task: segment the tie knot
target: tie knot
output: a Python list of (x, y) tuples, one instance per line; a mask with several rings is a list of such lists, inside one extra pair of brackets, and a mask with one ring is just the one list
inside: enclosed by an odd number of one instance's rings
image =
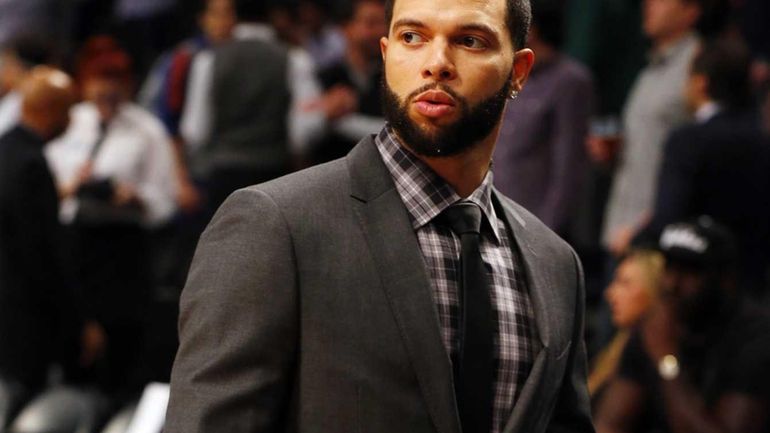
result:
[(451, 228), (453, 232), (459, 236), (468, 233), (472, 233), (479, 234), (481, 225), (482, 213), (480, 207), (473, 203), (467, 202), (461, 202), (453, 205), (444, 210), (440, 215), (441, 221), (443, 224)]

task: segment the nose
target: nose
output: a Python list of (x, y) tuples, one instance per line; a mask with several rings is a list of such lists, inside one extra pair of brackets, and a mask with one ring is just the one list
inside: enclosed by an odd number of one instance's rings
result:
[(455, 79), (457, 75), (456, 68), (451, 57), (449, 44), (444, 39), (437, 38), (430, 44), (427, 61), (421, 75), (425, 79), (432, 79), (435, 81), (449, 81)]

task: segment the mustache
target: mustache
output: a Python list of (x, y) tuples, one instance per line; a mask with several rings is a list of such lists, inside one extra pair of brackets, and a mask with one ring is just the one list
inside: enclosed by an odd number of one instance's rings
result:
[(443, 83), (434, 82), (434, 83), (427, 84), (410, 93), (406, 98), (406, 102), (409, 102), (413, 100), (418, 96), (423, 93), (427, 91), (434, 90), (440, 90), (450, 95), (454, 99), (458, 101), (463, 105), (466, 105), (467, 103), (466, 99), (460, 95), (448, 86)]

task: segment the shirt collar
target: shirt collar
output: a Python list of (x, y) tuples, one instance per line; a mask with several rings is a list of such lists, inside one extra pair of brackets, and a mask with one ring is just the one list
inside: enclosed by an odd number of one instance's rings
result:
[(493, 175), (490, 169), (479, 187), (468, 197), (464, 199), (458, 195), (450, 185), (433, 171), (429, 166), (403, 147), (390, 125), (386, 125), (375, 139), (375, 143), (396, 185), (397, 190), (408, 211), (414, 229), (417, 230), (430, 222), (446, 208), (460, 201), (469, 201), (479, 206), (497, 243), (501, 240), (498, 228), (496, 215), (492, 200), (492, 193)]
[(713, 101), (709, 101), (697, 109), (694, 115), (696, 122), (701, 124), (707, 122), (722, 111), (721, 106), (717, 103)]

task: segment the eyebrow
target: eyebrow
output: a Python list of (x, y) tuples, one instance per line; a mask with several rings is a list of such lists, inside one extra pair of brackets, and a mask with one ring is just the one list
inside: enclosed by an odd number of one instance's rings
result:
[[(496, 31), (491, 27), (487, 25), (478, 23), (470, 23), (459, 26), (459, 31), (477, 31), (491, 35), (498, 39), (499, 39), (499, 32)], [(418, 20), (405, 18), (397, 21), (392, 25), (394, 29), (401, 27), (412, 27), (423, 28), (427, 27), (426, 24)]]

